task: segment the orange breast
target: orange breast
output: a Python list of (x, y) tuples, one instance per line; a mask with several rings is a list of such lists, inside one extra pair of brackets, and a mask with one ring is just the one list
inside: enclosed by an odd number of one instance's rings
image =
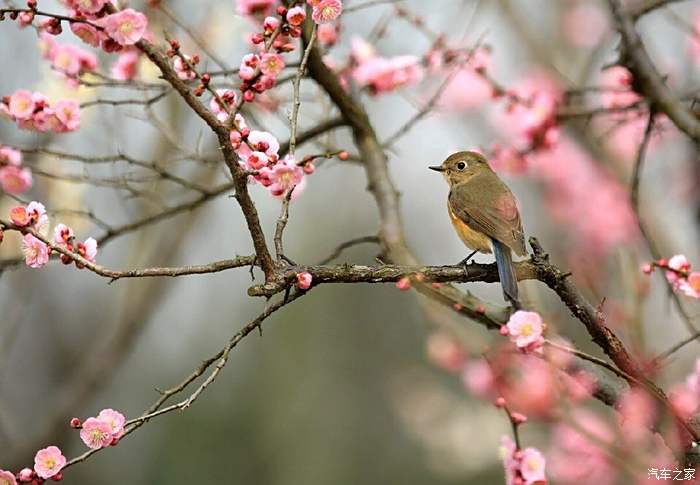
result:
[(490, 239), (484, 234), (472, 229), (452, 212), (448, 203), (448, 212), (454, 228), (463, 243), (469, 248), (484, 253), (491, 253), (492, 251)]

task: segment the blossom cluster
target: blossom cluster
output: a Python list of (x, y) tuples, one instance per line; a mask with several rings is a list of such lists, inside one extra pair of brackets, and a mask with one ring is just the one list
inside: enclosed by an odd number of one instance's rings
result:
[(531, 447), (526, 448), (522, 450), (518, 449), (515, 442), (508, 436), (502, 436), (500, 452), (505, 472), (506, 481), (506, 485), (543, 485), (546, 483), (545, 470), (546, 461), (544, 456), (538, 449)]
[(89, 449), (98, 449), (110, 446), (116, 445), (125, 432), (124, 427), (126, 421), (124, 415), (119, 412), (112, 409), (104, 409), (95, 417), (90, 417), (80, 424), (78, 420), (74, 418), (71, 423), (74, 427), (80, 425), (80, 438)]
[(27, 191), (31, 188), (33, 181), (31, 172), (29, 168), (22, 166), (22, 155), (20, 151), (7, 146), (0, 145), (0, 188), (5, 192), (11, 194), (21, 194)]
[(51, 63), (51, 67), (58, 73), (67, 79), (68, 84), (73, 87), (77, 87), (78, 83), (76, 78), (80, 73), (93, 71), (97, 68), (98, 62), (96, 55), (76, 45), (65, 43), (59, 43), (50, 35), (42, 32), (40, 45), (43, 57)]
[[(106, 6), (111, 3), (107, 0), (61, 0), (69, 10), (70, 17), (78, 20), (69, 23), (73, 33), (85, 43), (94, 47), (100, 47), (106, 52), (114, 52), (135, 44), (145, 35), (148, 25), (148, 18), (142, 13), (129, 8), (109, 15)], [(61, 32), (60, 24), (57, 20), (52, 18), (45, 21), (40, 27), (48, 33), (54, 35)]]
[(662, 259), (642, 265), (642, 272), (649, 274), (656, 268), (664, 269), (666, 278), (674, 290), (692, 298), (700, 299), (700, 272), (696, 271), (691, 271), (691, 265), (684, 254), (675, 255), (669, 259)]
[(388, 58), (378, 55), (374, 47), (360, 37), (354, 37), (351, 42), (352, 50), (351, 56), (354, 66), (351, 71), (351, 78), (361, 87), (366, 87), (373, 95), (395, 91), (399, 88), (419, 82), (425, 74), (419, 58), (411, 55), (405, 55)]
[(40, 93), (21, 89), (9, 96), (3, 97), (0, 101), (0, 115), (16, 122), (19, 128), (32, 131), (61, 133), (75, 131), (80, 127), (80, 107), (76, 100), (68, 99), (60, 100), (52, 104), (47, 97)]
[[(26, 206), (16, 206), (10, 212), (10, 221), (21, 230), (28, 228), (39, 234), (43, 234), (48, 229), (49, 221), (44, 205), (33, 200)], [(79, 255), (88, 261), (94, 263), (97, 253), (97, 241), (91, 237), (82, 242), (76, 241), (73, 230), (64, 224), (58, 224), (54, 229), (53, 245)], [(27, 232), (23, 236), (21, 245), (26, 265), (31, 268), (40, 268), (48, 263), (52, 250), (50, 246), (33, 234)], [(71, 263), (75, 260), (61, 253), (60, 258), (65, 265)], [(82, 267), (77, 261), (75, 266)]]

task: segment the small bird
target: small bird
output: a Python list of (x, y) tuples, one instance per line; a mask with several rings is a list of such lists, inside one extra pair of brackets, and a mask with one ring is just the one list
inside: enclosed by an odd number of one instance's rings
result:
[(476, 252), (494, 253), (498, 271), (505, 298), (516, 308), (520, 308), (517, 281), (514, 270), (511, 250), (521, 257), (526, 254), (525, 241), (517, 201), (511, 191), (492, 169), (481, 154), (471, 151), (464, 151), (451, 154), (440, 166), (429, 166), (430, 169), (443, 173), (450, 187), (448, 199), (448, 212), (453, 225), (463, 243), (474, 251), (461, 262), (465, 265)]

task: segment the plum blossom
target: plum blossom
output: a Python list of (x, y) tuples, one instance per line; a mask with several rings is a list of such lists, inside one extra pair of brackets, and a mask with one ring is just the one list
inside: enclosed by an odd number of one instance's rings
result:
[(17, 123), (21, 129), (44, 132), (51, 131), (61, 133), (76, 130), (80, 125), (80, 111), (79, 104), (73, 100), (60, 100), (52, 107), (48, 99), (40, 93), (32, 93), (28, 91), (20, 90), (8, 97), (3, 98), (0, 102), (0, 114), (4, 114)]
[(48, 223), (48, 217), (46, 213), (46, 210), (44, 205), (36, 201), (32, 201), (26, 206), (26, 210), (29, 217), (31, 226), (38, 231), (42, 230)]
[(456, 373), (460, 372), (463, 368), (467, 359), (466, 353), (462, 346), (452, 337), (446, 333), (442, 332), (434, 332), (428, 337), (426, 349), (429, 360), (438, 367), (448, 372)]
[(25, 467), (18, 473), (17, 478), (20, 482), (28, 482), (32, 480), (33, 477), (34, 479), (35, 474), (34, 470)]
[(290, 25), (296, 26), (300, 26), (306, 18), (306, 10), (301, 6), (297, 6), (289, 9), (287, 13), (286, 18)]
[[(448, 83), (441, 98), (441, 105), (448, 109), (472, 109), (480, 106), (494, 97), (494, 89), (492, 85), (482, 73), (491, 67), (491, 53), (489, 49), (478, 47), (464, 65)], [(436, 71), (443, 61), (441, 52), (435, 51), (433, 56), (429, 57), (433, 62), (432, 71)]]
[(112, 77), (117, 80), (126, 81), (133, 80), (138, 74), (138, 69), (140, 57), (138, 51), (131, 49), (121, 52), (116, 62), (111, 69)]
[(219, 89), (215, 91), (225, 106), (223, 108), (216, 97), (212, 97), (209, 105), (211, 110), (217, 117), (218, 120), (222, 122), (226, 121), (229, 117), (228, 113), (238, 103), (238, 97), (234, 91), (229, 89)]
[(95, 263), (97, 252), (97, 242), (94, 238), (90, 237), (82, 243), (78, 243), (77, 247), (77, 251), (80, 256), (92, 263)]
[(613, 431), (608, 425), (594, 414), (588, 411), (576, 410), (573, 415), (575, 426), (562, 423), (555, 426), (552, 447), (548, 454), (549, 471), (553, 479), (564, 485), (612, 485), (617, 483), (616, 467), (605, 449), (613, 443), (615, 436)]
[(308, 3), (312, 5), (312, 18), (315, 23), (320, 24), (324, 24), (332, 21), (339, 17), (342, 12), (343, 6), (341, 0), (313, 0)]
[(338, 30), (337, 26), (331, 23), (327, 23), (317, 26), (317, 38), (320, 44), (326, 46), (330, 46), (334, 45), (337, 41), (338, 34)]
[(276, 0), (237, 0), (237, 9), (240, 14), (249, 16), (258, 15), (266, 15), (272, 12)]
[(13, 165), (7, 165), (5, 166), (0, 166), (0, 187), (4, 192), (12, 194), (21, 194), (26, 192), (31, 188), (33, 181), (31, 171), (25, 167), (20, 167)]
[(83, 13), (90, 14), (95, 14), (99, 12), (104, 7), (108, 0), (69, 0), (69, 5), (73, 8)]
[(245, 81), (249, 81), (253, 79), (257, 73), (256, 69), (260, 61), (260, 57), (256, 54), (251, 53), (244, 55), (241, 61), (238, 74), (241, 79)]
[(22, 159), (22, 155), (20, 151), (7, 146), (0, 145), (0, 165), (8, 165), (6, 164), (17, 166), (21, 165)]
[(196, 73), (190, 67), (188, 63), (191, 60), (191, 57), (184, 55), (184, 59), (188, 62), (185, 62), (182, 57), (178, 56), (174, 59), (173, 67), (177, 74), (180, 79), (185, 81), (194, 79), (196, 77)]
[(299, 190), (304, 178), (304, 173), (303, 168), (298, 165), (296, 161), (291, 155), (287, 155), (271, 167), (263, 167), (260, 174), (269, 181), (268, 189), (273, 196), (278, 197), (284, 196), (288, 191), (293, 189), (292, 198), (299, 194)]
[(111, 434), (113, 440), (117, 440), (124, 435), (124, 426), (126, 421), (124, 415), (115, 410), (108, 408), (109, 409), (104, 409), (98, 414), (97, 419), (109, 424)]
[(462, 381), (466, 389), (474, 395), (483, 399), (492, 398), (495, 390), (495, 379), (490, 366), (485, 359), (473, 359), (466, 362), (462, 371)]
[(77, 101), (69, 99), (70, 100), (59, 100), (55, 106), (55, 115), (63, 127), (61, 131), (74, 131), (80, 128), (80, 107)]
[(385, 58), (377, 55), (373, 48), (363, 39), (357, 37), (352, 40), (352, 52), (353, 58), (357, 65), (351, 72), (352, 77), (358, 85), (369, 88), (372, 94), (379, 94), (393, 91), (404, 86), (414, 84), (421, 80), (424, 74), (418, 57), (407, 55), (390, 58)]
[(263, 74), (270, 76), (275, 77), (284, 69), (285, 65), (283, 58), (279, 54), (271, 53), (265, 53), (262, 57), (260, 64), (260, 69)]
[(74, 78), (82, 72), (88, 72), (93, 71), (97, 68), (98, 62), (97, 57), (92, 53), (72, 44), (61, 44), (55, 41), (51, 35), (44, 33), (42, 36), (42, 42), (44, 46), (44, 57), (51, 62), (52, 68), (59, 73), (67, 78), (70, 86), (77, 87), (78, 83)]
[(33, 94), (29, 91), (21, 89), (17, 91), (10, 96), (8, 106), (9, 115), (13, 118), (19, 120), (27, 120), (31, 118), (34, 113), (35, 105)]
[(512, 315), (505, 327), (508, 335), (513, 343), (520, 349), (524, 351), (529, 352), (540, 350), (544, 343), (543, 334), (545, 327), (541, 317), (538, 313), (519, 310)]
[(527, 485), (542, 484), (546, 483), (545, 470), (546, 461), (544, 456), (538, 449), (531, 447), (526, 448), (523, 450), (518, 450), (514, 441), (508, 436), (503, 436), (501, 440), (501, 446), (499, 451), (505, 471), (506, 485)]
[(148, 25), (148, 21), (145, 15), (132, 9), (126, 9), (121, 11), (107, 16), (103, 21), (105, 31), (107, 35), (121, 46), (128, 46), (136, 44), (142, 38), (146, 31)]
[(306, 272), (301, 272), (296, 275), (296, 280), (297, 280), (296, 284), (299, 289), (304, 290), (308, 290), (311, 286), (313, 277), (310, 273)]
[(0, 470), (0, 485), (17, 485), (17, 482), (13, 473), (4, 470)]
[(72, 246), (71, 245), (74, 238), (74, 234), (72, 229), (64, 224), (60, 222), (54, 229), (54, 237), (53, 242), (57, 245), (63, 247), (67, 249), (72, 250)]
[(25, 262), (28, 267), (36, 269), (42, 267), (49, 262), (50, 248), (40, 240), (31, 234), (26, 234), (23, 236), (21, 248), (25, 258)]
[(688, 276), (684, 281), (680, 283), (679, 287), (679, 291), (688, 296), (693, 298), (700, 299), (700, 272), (691, 272)]
[(38, 451), (35, 457), (35, 463), (34, 470), (39, 477), (46, 479), (56, 476), (65, 465), (67, 461), (59, 448), (55, 446), (50, 446)]
[(103, 36), (98, 29), (89, 24), (80, 22), (71, 22), (70, 27), (73, 34), (85, 43), (93, 47), (99, 47), (102, 41)]
[(89, 449), (99, 449), (110, 445), (113, 439), (112, 434), (112, 426), (106, 421), (91, 417), (86, 420), (83, 424), (80, 433), (80, 438)]
[(689, 272), (691, 268), (691, 265), (685, 255), (679, 254), (671, 257), (668, 261), (667, 265), (671, 270), (666, 271), (665, 275), (668, 281), (676, 288), (678, 288), (683, 278), (682, 274)]

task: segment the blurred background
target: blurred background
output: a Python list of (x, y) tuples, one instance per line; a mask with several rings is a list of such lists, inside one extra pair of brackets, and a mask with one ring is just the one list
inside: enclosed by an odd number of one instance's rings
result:
[[(489, 484), (504, 481), (497, 446), (509, 427), (501, 412), (469, 395), (460, 379), (432, 365), (425, 344), (438, 326), (458, 325), (469, 335), (470, 351), (477, 353), (497, 337), (447, 310), (420, 301), (414, 292), (399, 293), (393, 285), (326, 285), (278, 313), (264, 324), (262, 336), (251, 335), (236, 348), (223, 374), (189, 410), (153, 420), (119, 445), (66, 472), (65, 483), (133, 484), (210, 482), (272, 484), (384, 483)], [(71, 458), (85, 449), (68, 422), (71, 416), (88, 417), (109, 406), (134, 418), (158, 398), (156, 389), (175, 385), (264, 307), (265, 302), (245, 295), (251, 279), (247, 269), (173, 279), (109, 281), (53, 262), (41, 271), (9, 264), (19, 253), (19, 237), (8, 233), (0, 253), (0, 381), (0, 441), (5, 469), (29, 465), (36, 449), (55, 443)], [(526, 233), (537, 236), (556, 264), (569, 269), (593, 302), (605, 298), (609, 323), (640, 356), (656, 355), (688, 334), (661, 276), (642, 276), (639, 265), (652, 259), (624, 197), (644, 123), (621, 133), (588, 118), (563, 123), (561, 142), (578, 148), (529, 159), (529, 167), (497, 166), (520, 201)], [(398, 3), (430, 30), (461, 46), (488, 45), (488, 74), (507, 89), (553, 81), (568, 89), (601, 85), (602, 67), (615, 61), (617, 42), (605, 2), (555, 0), (408, 0)], [(505, 103), (493, 99), (466, 72), (453, 78), (433, 112), (389, 149), (391, 172), (402, 195), (402, 210), (409, 246), (424, 264), (454, 264), (466, 256), (445, 211), (447, 188), (443, 179), (427, 169), (458, 149), (492, 150), (513, 140), (498, 119)], [(173, 93), (150, 107), (99, 105), (84, 109), (80, 131), (53, 136), (19, 131), (12, 122), (0, 121), (0, 144), (27, 149), (45, 147), (74, 154), (107, 155), (120, 152), (159, 163), (209, 188), (228, 181), (213, 136)], [(107, 179), (131, 186), (132, 168), (122, 163), (90, 164), (25, 153), (24, 163), (33, 169), (35, 186), (20, 199), (45, 202), (54, 222), (67, 220), (81, 239), (104, 231), (74, 211), (88, 211), (115, 227), (197, 196), (160, 180), (133, 183), (136, 191), (94, 182)], [(238, 204), (225, 193), (196, 209), (115, 239), (99, 251), (98, 263), (115, 269), (200, 264), (253, 252)], [(317, 263), (344, 241), (378, 232), (377, 212), (361, 166), (335, 160), (321, 163), (292, 207), (285, 242), (287, 255), (301, 263)], [(693, 146), (666, 122), (649, 149), (640, 190), (640, 214), (662, 256), (681, 253), (699, 265), (700, 160)], [(24, 88), (81, 100), (143, 98), (141, 91), (71, 87), (42, 60), (35, 29), (0, 23), (0, 95)], [(338, 64), (346, 64), (353, 36), (367, 39), (381, 56), (426, 55), (432, 40), (386, 2), (352, 11), (365, 0), (346, 0), (338, 42), (327, 54)], [(692, 23), (698, 3), (687, 0), (645, 17), (638, 27), (661, 70), (681, 93), (697, 88), (698, 52)], [(237, 66), (255, 26), (236, 11), (236, 2), (175, 0), (163, 3), (230, 66)], [(386, 139), (427, 103), (447, 74), (438, 69), (416, 84), (386, 95), (361, 95), (381, 138)], [(524, 282), (525, 299), (557, 330), (583, 349), (600, 355), (560, 302), (540, 283)], [(248, 123), (288, 139), (289, 84), (274, 94), (276, 110), (255, 112)], [(327, 116), (330, 108), (311, 81), (302, 82), (301, 127)], [(162, 12), (136, 1), (130, 4), (146, 13), (157, 41), (166, 29), (191, 53), (198, 49)], [(270, 243), (281, 203), (255, 185), (251, 189)], [(676, 382), (689, 372), (700, 346), (687, 345), (662, 372), (662, 383)], [(320, 138), (321, 146), (300, 146), (299, 156), (333, 147), (355, 153), (347, 129)], [(379, 248), (363, 244), (344, 253), (337, 261), (372, 264)], [(502, 302), (499, 285), (473, 284), (464, 288), (489, 301)], [(526, 427), (526, 442), (547, 449), (547, 424)], [(697, 323), (698, 304), (681, 297), (687, 315)], [(108, 73), (115, 57), (100, 53), (98, 72)], [(139, 79), (157, 81), (154, 70), (143, 60)], [(63, 11), (57, 2), (40, 0), (42, 10)], [(18, 202), (1, 195), (0, 215)], [(584, 98), (579, 106), (599, 106), (599, 97)], [(69, 31), (56, 40), (79, 44)], [(210, 162), (192, 161), (193, 152)]]

